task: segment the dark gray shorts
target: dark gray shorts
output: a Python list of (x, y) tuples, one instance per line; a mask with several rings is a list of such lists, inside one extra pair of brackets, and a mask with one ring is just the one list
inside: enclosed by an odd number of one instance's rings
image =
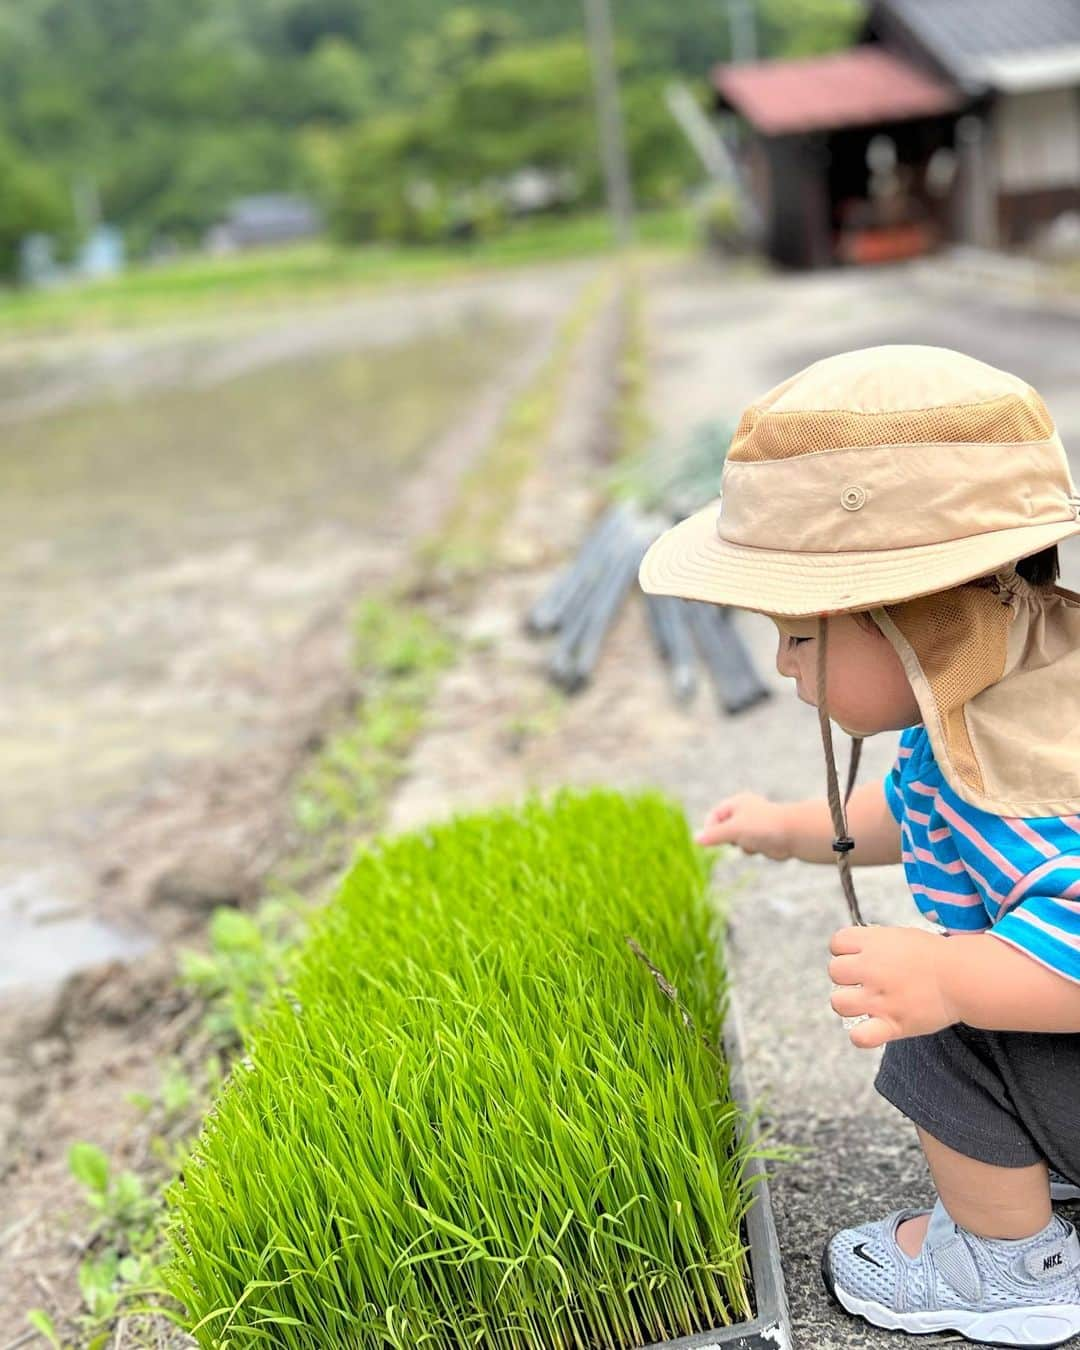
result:
[(999, 1166), (1020, 1167), (1045, 1159), (1050, 1167), (1071, 1179), (1080, 1180), (1080, 1034), (983, 1031), (959, 1024), (934, 1034), (887, 1043), (875, 1082), (877, 1091), (931, 1136), (965, 1156)]

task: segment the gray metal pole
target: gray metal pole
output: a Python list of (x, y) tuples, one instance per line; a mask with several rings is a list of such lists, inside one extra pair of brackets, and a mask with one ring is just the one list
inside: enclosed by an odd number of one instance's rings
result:
[(993, 250), (998, 243), (996, 190), (994, 186), (993, 163), (988, 151), (986, 129), (982, 118), (977, 115), (969, 115), (960, 119), (956, 127), (961, 189), (965, 207), (965, 242)]
[(755, 61), (757, 57), (756, 13), (753, 0), (728, 0), (728, 14), (731, 36), (732, 60), (738, 63)]
[(633, 231), (633, 204), (630, 174), (618, 88), (618, 80), (614, 58), (609, 0), (584, 0), (586, 24), (591, 54), (603, 167), (609, 208), (612, 215), (616, 240), (620, 247), (631, 243)]

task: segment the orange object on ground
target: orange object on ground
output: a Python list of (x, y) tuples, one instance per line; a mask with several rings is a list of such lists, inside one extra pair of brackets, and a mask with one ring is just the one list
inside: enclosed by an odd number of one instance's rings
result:
[(856, 231), (846, 231), (841, 234), (837, 251), (843, 261), (862, 264), (896, 261), (920, 256), (930, 251), (935, 242), (934, 232), (925, 224), (912, 223), (901, 225), (868, 228)]

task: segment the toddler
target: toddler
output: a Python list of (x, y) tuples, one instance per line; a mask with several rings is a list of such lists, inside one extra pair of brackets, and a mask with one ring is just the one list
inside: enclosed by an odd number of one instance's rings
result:
[[(644, 590), (761, 611), (778, 627), (778, 669), (820, 713), (829, 800), (778, 805), (748, 792), (727, 798), (711, 810), (697, 840), (781, 859), (837, 863), (853, 921), (831, 939), (832, 1005), (859, 1048), (885, 1047), (874, 1086), (916, 1126), (938, 1195), (932, 1211), (903, 1209), (832, 1236), (821, 1258), (825, 1285), (845, 1309), (879, 1326), (914, 1332), (953, 1330), (973, 1340), (1013, 1346), (1052, 1346), (1080, 1332), (1080, 1243), (1074, 1226), (1052, 1211), (1052, 1200), (1079, 1198), (1080, 1116), (1080, 596), (1057, 587), (1057, 542), (1080, 531), (1080, 506), (1053, 422), (1039, 394), (1018, 378), (945, 348), (888, 345), (821, 360), (775, 388), (746, 410), (728, 452), (719, 500), (668, 531), (648, 550), (639, 575)], [(940, 931), (861, 924), (851, 865), (902, 862), (917, 908)], [(886, 779), (852, 789), (860, 737), (900, 730), (897, 759)], [(846, 795), (839, 791), (829, 719), (856, 738)]]

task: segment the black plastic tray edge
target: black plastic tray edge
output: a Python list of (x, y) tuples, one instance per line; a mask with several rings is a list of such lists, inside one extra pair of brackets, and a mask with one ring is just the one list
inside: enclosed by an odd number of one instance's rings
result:
[[(751, 1158), (745, 1173), (753, 1181), (754, 1200), (745, 1219), (756, 1310), (753, 1320), (652, 1344), (643, 1350), (705, 1350), (709, 1347), (723, 1347), (727, 1350), (791, 1350), (790, 1324), (778, 1241), (764, 1166), (758, 1158)], [(733, 989), (728, 989), (723, 1036), (724, 1047), (729, 1063), (729, 1080), (732, 1096), (740, 1110), (744, 1142), (752, 1146), (758, 1138), (758, 1129), (750, 1117), (751, 1103), (749, 1084), (742, 1055), (743, 1034), (741, 1021)]]

